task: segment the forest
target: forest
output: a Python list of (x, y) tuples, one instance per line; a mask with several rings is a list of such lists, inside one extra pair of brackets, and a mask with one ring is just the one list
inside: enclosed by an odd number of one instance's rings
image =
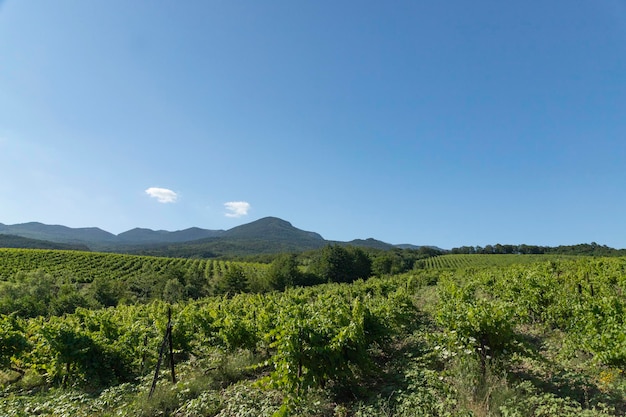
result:
[(157, 257), (63, 250), (0, 249), (0, 415), (101, 416), (516, 416), (618, 416), (626, 414), (626, 329), (625, 316), (626, 258), (561, 254), (452, 254), (432, 256), (413, 250), (380, 251), (332, 245), (314, 251), (277, 255), (267, 262), (251, 262)]

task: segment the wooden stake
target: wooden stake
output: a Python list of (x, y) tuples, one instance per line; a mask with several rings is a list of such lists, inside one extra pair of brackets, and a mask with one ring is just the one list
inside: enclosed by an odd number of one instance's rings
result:
[(155, 368), (155, 372), (152, 383), (148, 398), (151, 398), (155, 390), (158, 379), (160, 368), (165, 350), (166, 346), (169, 340), (170, 354), (170, 359), (172, 375), (172, 379), (174, 383), (176, 382), (174, 370), (174, 367), (172, 351), (172, 342), (171, 331), (172, 327), (171, 320), (171, 306), (168, 310), (168, 321), (165, 334), (159, 350), (159, 357)]
[(171, 307), (168, 310), (168, 319), (167, 334), (169, 345), (169, 359), (171, 371), (172, 383), (176, 383), (175, 366), (173, 352), (172, 330), (171, 317)]

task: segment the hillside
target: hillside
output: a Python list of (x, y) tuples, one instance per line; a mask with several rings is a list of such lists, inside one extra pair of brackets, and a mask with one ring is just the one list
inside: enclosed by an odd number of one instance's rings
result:
[(95, 227), (81, 228), (72, 228), (60, 225), (48, 225), (37, 222), (31, 222), (12, 225), (7, 225), (0, 223), (0, 234), (9, 234), (32, 239), (43, 240), (60, 243), (81, 243), (89, 245), (91, 243), (111, 243), (117, 240), (116, 235)]
[(0, 248), (12, 248), (35, 249), (47, 249), (70, 250), (88, 251), (89, 249), (86, 245), (66, 243), (59, 243), (42, 240), (26, 238), (19, 236), (4, 234), (0, 234)]

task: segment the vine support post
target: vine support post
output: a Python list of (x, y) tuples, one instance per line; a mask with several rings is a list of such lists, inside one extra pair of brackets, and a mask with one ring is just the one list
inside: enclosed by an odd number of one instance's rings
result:
[(166, 345), (170, 344), (169, 345), (170, 362), (172, 381), (174, 384), (176, 381), (174, 365), (173, 356), (172, 332), (171, 313), (171, 307), (168, 307), (168, 321), (165, 334), (159, 350), (159, 356), (156, 364), (154, 377), (148, 397), (151, 398), (156, 388), (159, 373), (161, 364), (165, 353)]
[(171, 306), (168, 309), (168, 322), (166, 334), (167, 336), (169, 347), (169, 359), (171, 371), (172, 383), (177, 383), (175, 371), (175, 367), (173, 351), (172, 329), (171, 316)]

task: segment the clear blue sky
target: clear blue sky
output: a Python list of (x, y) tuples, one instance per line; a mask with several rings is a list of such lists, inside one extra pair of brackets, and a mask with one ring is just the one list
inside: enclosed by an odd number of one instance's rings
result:
[(33, 221), (77, 227), (96, 226), (117, 234), (134, 227), (174, 230), (195, 226), (210, 229), (226, 229), (270, 215), (282, 218), (335, 241), (372, 237), (389, 242), (451, 246), (517, 243), (552, 245), (591, 242), (626, 248), (626, 0), (541, 1), (273, 1), (9, 0), (0, 2), (0, 223), (11, 224)]

